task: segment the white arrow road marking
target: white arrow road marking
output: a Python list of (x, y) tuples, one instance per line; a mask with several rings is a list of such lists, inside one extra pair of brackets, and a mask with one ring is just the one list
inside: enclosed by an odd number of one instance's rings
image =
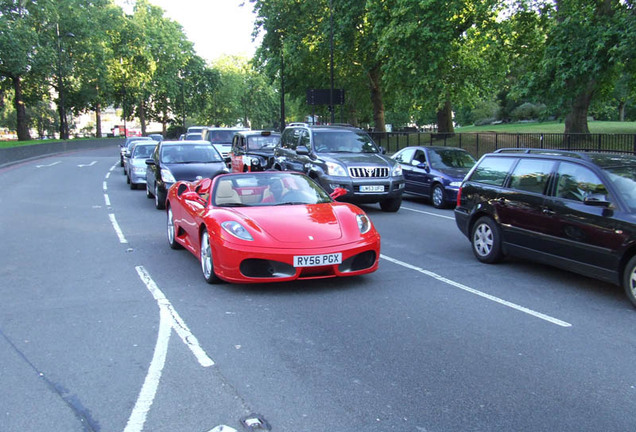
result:
[(60, 163), (61, 163), (61, 161), (57, 161), (50, 164), (46, 165), (36, 165), (36, 168), (49, 167), (56, 165)]
[(136, 270), (140, 278), (157, 302), (160, 310), (160, 321), (158, 335), (152, 360), (143, 385), (124, 432), (142, 432), (147, 415), (153, 403), (161, 377), (167, 353), (171, 332), (173, 328), (184, 343), (193, 353), (201, 366), (206, 367), (214, 365), (214, 363), (200, 346), (197, 339), (150, 276), (143, 266), (137, 266)]
[(98, 162), (97, 161), (93, 161), (89, 164), (79, 164), (76, 166), (81, 167), (89, 167), (94, 165)]

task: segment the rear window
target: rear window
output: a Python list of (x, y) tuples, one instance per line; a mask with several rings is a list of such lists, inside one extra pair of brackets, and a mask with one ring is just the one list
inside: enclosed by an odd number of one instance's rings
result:
[(485, 157), (472, 173), (470, 180), (473, 181), (498, 186), (502, 186), (512, 165), (516, 162), (516, 158), (492, 157)]

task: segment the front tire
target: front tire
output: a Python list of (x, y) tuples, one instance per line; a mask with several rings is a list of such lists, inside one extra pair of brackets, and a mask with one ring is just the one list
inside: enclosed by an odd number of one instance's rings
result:
[(478, 219), (473, 227), (470, 239), (473, 252), (477, 259), (484, 263), (495, 263), (499, 261), (503, 258), (500, 229), (494, 220), (485, 216)]
[(211, 284), (215, 284), (221, 281), (216, 275), (214, 271), (214, 266), (211, 247), (210, 242), (210, 238), (208, 233), (206, 229), (204, 229), (201, 235), (200, 248), (200, 259), (203, 276), (207, 283)]
[(399, 197), (391, 198), (386, 199), (382, 201), (380, 201), (380, 207), (382, 211), (387, 212), (397, 212), (401, 206), (402, 198), (400, 195)]
[(439, 184), (436, 184), (433, 189), (431, 193), (431, 197), (430, 197), (432, 205), (436, 208), (441, 209), (445, 207), (445, 196), (443, 187)]
[(630, 259), (625, 268), (623, 279), (623, 284), (627, 297), (636, 308), (636, 255)]
[(169, 244), (172, 249), (176, 250), (184, 248), (176, 240), (176, 233), (174, 223), (173, 214), (170, 206), (167, 211), (167, 235)]

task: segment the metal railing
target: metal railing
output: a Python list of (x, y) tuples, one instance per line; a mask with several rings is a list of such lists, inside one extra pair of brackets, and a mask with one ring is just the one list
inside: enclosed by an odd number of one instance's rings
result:
[(432, 132), (420, 133), (388, 132), (371, 132), (370, 134), (376, 143), (381, 146), (389, 153), (394, 153), (405, 147), (412, 146), (443, 146), (463, 148), (477, 158), (501, 148), (526, 148), (559, 149), (587, 151), (615, 152), (636, 154), (636, 134), (573, 134), (551, 133), (498, 133), (494, 132), (466, 133), (436, 133)]

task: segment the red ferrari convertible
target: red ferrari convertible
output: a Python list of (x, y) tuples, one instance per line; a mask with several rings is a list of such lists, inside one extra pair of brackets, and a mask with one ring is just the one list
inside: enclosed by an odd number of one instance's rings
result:
[(315, 182), (304, 174), (289, 172), (266, 171), (262, 172), (226, 174), (193, 182), (178, 181), (170, 189), (166, 200), (168, 242), (173, 249), (184, 247), (200, 259), (203, 275), (208, 283), (215, 283), (221, 280), (238, 283), (258, 283), (360, 275), (377, 271), (380, 252), (380, 237), (365, 213), (355, 205), (334, 201), (345, 190), (337, 189), (331, 197)]

